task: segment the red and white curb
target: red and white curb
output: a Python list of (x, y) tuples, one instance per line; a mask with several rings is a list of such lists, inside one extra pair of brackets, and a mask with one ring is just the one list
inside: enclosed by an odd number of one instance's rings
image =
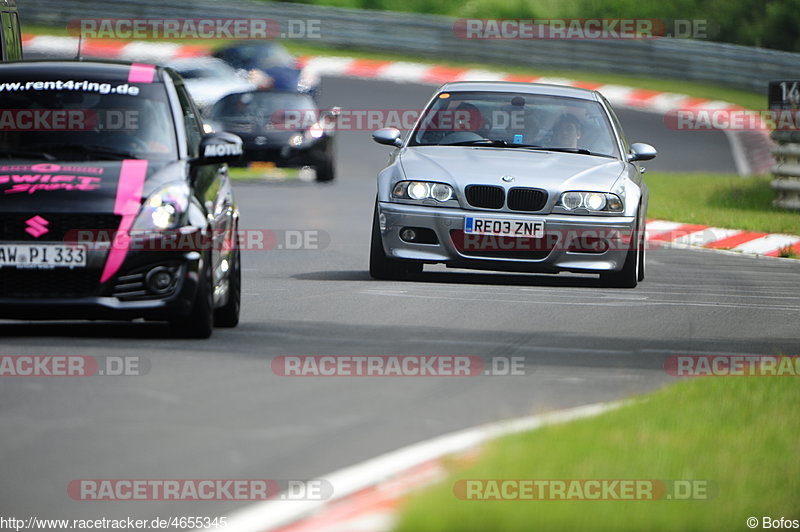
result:
[(333, 497), (324, 501), (295, 501), (273, 500), (249, 506), (229, 516), (225, 532), (388, 532), (395, 522), (399, 506), (408, 494), (444, 478), (446, 474), (443, 458), (457, 454), (462, 460), (473, 459), (483, 443), (505, 435), (532, 430), (548, 425), (596, 416), (621, 406), (622, 402), (592, 404), (570, 409), (494, 423), (445, 435), (397, 450), (325, 476), (325, 480), (334, 488)]
[[(741, 107), (724, 101), (695, 98), (686, 95), (556, 77), (544, 77), (517, 75), (491, 70), (461, 68), (433, 64), (323, 56), (300, 57), (300, 62), (313, 73), (322, 76), (350, 77), (398, 82), (438, 85), (452, 81), (510, 81), (567, 85), (600, 91), (613, 105), (663, 114), (676, 110), (717, 110), (740, 111)], [(85, 39), (81, 45), (83, 56), (138, 61), (166, 62), (178, 58), (207, 55), (210, 48), (200, 45), (185, 45), (173, 43), (140, 41), (128, 42), (109, 40)], [(771, 152), (772, 144), (767, 129), (751, 131), (734, 131), (724, 130), (732, 149), (738, 173), (744, 175), (767, 173), (775, 163)], [(23, 45), (26, 51), (48, 54), (77, 55), (78, 39), (74, 37), (23, 35)]]
[(800, 256), (800, 236), (784, 234), (770, 234), (766, 233), (727, 229), (695, 224), (684, 224), (675, 222), (656, 220), (648, 220), (647, 225), (647, 239), (649, 243), (664, 244), (675, 246), (697, 247), (715, 250), (727, 250), (749, 255), (775, 257), (791, 253)]

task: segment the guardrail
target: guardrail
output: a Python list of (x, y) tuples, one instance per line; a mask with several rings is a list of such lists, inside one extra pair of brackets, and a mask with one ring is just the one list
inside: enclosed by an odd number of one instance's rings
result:
[(386, 51), (421, 57), (446, 58), (506, 65), (528, 66), (540, 69), (606, 72), (642, 76), (718, 83), (727, 86), (764, 92), (770, 79), (800, 78), (800, 54), (688, 39), (610, 40), (583, 41), (575, 40), (466, 40), (458, 38), (453, 30), (454, 19), (449, 17), (325, 7), (275, 2), (236, 0), (139, 0), (132, 2), (113, 0), (28, 0), (19, 7), (23, 26), (30, 24), (64, 27), (71, 19), (104, 17), (121, 18), (212, 18), (259, 17), (275, 19), (284, 27), (289, 20), (311, 19), (320, 21), (318, 38), (305, 40), (322, 45), (344, 48)]

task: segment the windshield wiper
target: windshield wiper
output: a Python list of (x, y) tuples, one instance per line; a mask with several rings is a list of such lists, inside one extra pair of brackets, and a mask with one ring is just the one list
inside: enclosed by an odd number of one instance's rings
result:
[(106, 146), (96, 145), (90, 145), (74, 143), (66, 143), (64, 144), (49, 144), (35, 145), (34, 148), (46, 148), (52, 150), (82, 150), (87, 156), (94, 155), (98, 155), (105, 158), (109, 158), (113, 160), (134, 159), (138, 158), (135, 154), (123, 152)]
[(445, 146), (481, 146), (500, 147), (504, 147), (508, 145), (507, 141), (496, 139), (484, 139), (486, 138), (449, 143), (440, 143), (436, 145)]
[(56, 157), (49, 153), (42, 151), (27, 149), (4, 149), (0, 152), (0, 156), (6, 157), (10, 159), (13, 158), (29, 158), (44, 159), (50, 161), (56, 160)]
[(611, 155), (594, 152), (583, 148), (557, 147), (526, 146), (520, 145), (521, 147), (525, 147), (542, 151), (562, 152), (605, 157), (609, 157), (614, 158)]

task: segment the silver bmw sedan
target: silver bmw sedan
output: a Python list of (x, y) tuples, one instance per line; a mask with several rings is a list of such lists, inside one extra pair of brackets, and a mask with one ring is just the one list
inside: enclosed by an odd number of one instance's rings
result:
[(546, 273), (573, 272), (598, 274), (607, 286), (634, 288), (644, 277), (645, 251), (644, 238), (648, 193), (638, 162), (654, 158), (657, 150), (643, 142), (629, 145), (609, 102), (597, 91), (554, 85), (503, 82), (456, 82), (443, 85), (434, 95), (408, 135), (389, 127), (373, 132), (375, 142), (395, 147), (387, 166), (379, 173), (371, 242), (370, 273), (373, 278), (400, 280), (421, 271), (424, 264), (442, 263), (457, 268)]

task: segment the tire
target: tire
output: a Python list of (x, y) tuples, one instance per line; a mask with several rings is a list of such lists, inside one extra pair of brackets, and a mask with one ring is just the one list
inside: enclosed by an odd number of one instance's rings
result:
[(335, 167), (332, 156), (315, 167), (316, 173), (316, 182), (332, 182), (335, 178)]
[(635, 241), (632, 241), (629, 249), (626, 254), (626, 258), (622, 271), (605, 273), (600, 275), (601, 283), (605, 286), (615, 288), (635, 288), (640, 280), (644, 278), (644, 233), (638, 229), (640, 223), (636, 223)]
[(641, 282), (645, 279), (646, 249), (646, 242), (644, 236), (644, 228), (641, 229), (643, 235), (640, 241), (640, 253), (638, 269), (637, 274), (637, 281)]
[(232, 255), (231, 264), (229, 272), (228, 287), (229, 294), (227, 303), (214, 311), (214, 326), (224, 328), (232, 328), (237, 326), (239, 322), (241, 301), (241, 256), (238, 241)]
[(181, 338), (205, 339), (210, 337), (213, 331), (214, 325), (213, 292), (210, 255), (204, 258), (203, 269), (199, 277), (199, 284), (195, 300), (192, 306), (192, 311), (189, 316), (178, 318), (170, 322), (174, 336)]
[(379, 226), (377, 202), (376, 203), (373, 219), (370, 252), (369, 272), (371, 277), (378, 280), (405, 280), (409, 274), (422, 272), (422, 263), (410, 261), (403, 261), (388, 258), (385, 253)]

